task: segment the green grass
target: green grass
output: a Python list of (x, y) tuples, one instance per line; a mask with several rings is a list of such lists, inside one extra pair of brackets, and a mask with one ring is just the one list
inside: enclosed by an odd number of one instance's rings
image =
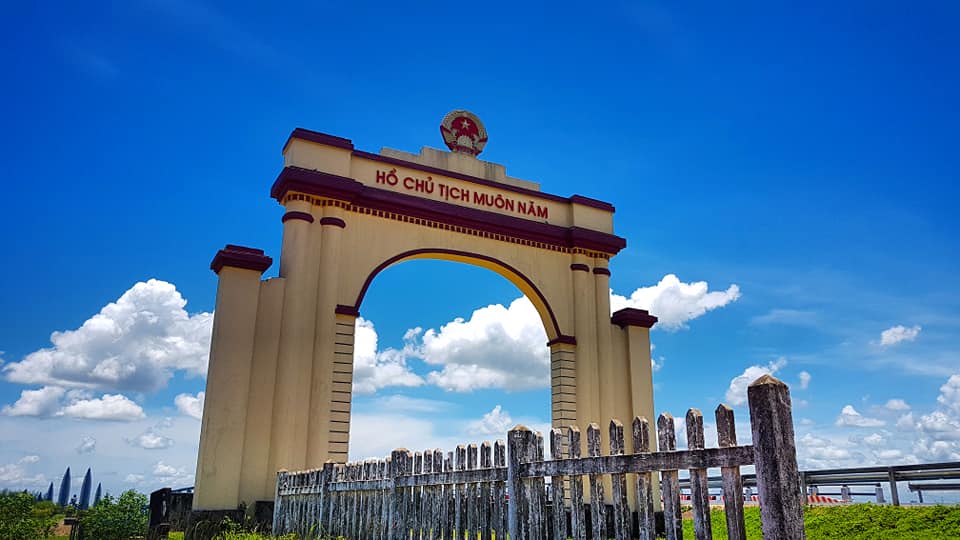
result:
[[(869, 504), (807, 507), (805, 511), (805, 531), (808, 540), (960, 540), (960, 506), (893, 507)], [(745, 512), (745, 522), (748, 540), (762, 540), (759, 507), (746, 507)], [(711, 513), (713, 539), (718, 540), (727, 540), (725, 514), (721, 509)], [(268, 540), (276, 537), (254, 533), (233, 532), (219, 536), (219, 540)], [(684, 520), (684, 539), (694, 539), (692, 519)], [(169, 540), (183, 540), (183, 532), (172, 532)], [(288, 535), (285, 539), (294, 538)]]
[[(867, 504), (808, 507), (805, 511), (805, 532), (808, 540), (830, 540), (834, 539), (853, 540), (941, 540), (960, 539), (960, 506), (895, 507)], [(748, 539), (762, 540), (759, 507), (746, 507), (744, 517)], [(723, 540), (727, 539), (725, 513), (718, 510), (710, 514), (714, 540)], [(684, 520), (684, 538), (693, 538), (693, 520)]]

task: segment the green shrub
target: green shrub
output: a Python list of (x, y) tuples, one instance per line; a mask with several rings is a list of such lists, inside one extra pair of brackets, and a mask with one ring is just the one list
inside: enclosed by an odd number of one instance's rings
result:
[(24, 493), (0, 493), (0, 539), (7, 540), (31, 540), (49, 537), (58, 521), (55, 516), (56, 508), (50, 503), (37, 503), (32, 495)]
[(80, 521), (84, 537), (99, 540), (127, 540), (134, 538), (146, 536), (149, 516), (146, 496), (131, 490), (123, 493), (115, 501), (110, 495), (104, 496), (98, 504), (82, 513)]

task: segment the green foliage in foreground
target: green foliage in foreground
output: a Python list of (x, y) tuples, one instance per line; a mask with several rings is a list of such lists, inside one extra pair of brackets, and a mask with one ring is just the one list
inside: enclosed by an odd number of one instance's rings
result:
[(57, 516), (57, 509), (52, 502), (37, 502), (33, 496), (25, 493), (2, 492), (0, 496), (0, 539), (7, 540), (31, 540), (49, 537), (59, 520)]
[[(805, 508), (805, 532), (808, 540), (830, 540), (834, 539), (855, 540), (939, 540), (960, 539), (960, 506), (899, 507), (868, 504), (838, 506), (810, 506)], [(746, 507), (745, 512), (745, 523), (748, 540), (762, 540), (759, 507)], [(714, 539), (723, 540), (727, 538), (725, 515), (723, 511), (715, 511), (710, 514)], [(693, 520), (684, 520), (684, 538), (693, 538)]]
[(93, 507), (81, 513), (80, 519), (84, 537), (99, 540), (126, 540), (145, 536), (147, 532), (149, 516), (149, 510), (146, 495), (130, 490), (122, 494), (116, 499), (108, 495), (104, 497)]

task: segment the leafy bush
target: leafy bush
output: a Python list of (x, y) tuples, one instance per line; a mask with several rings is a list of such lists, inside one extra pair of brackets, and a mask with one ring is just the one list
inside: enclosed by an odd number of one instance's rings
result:
[(104, 496), (97, 505), (82, 513), (80, 521), (84, 537), (99, 540), (128, 540), (132, 538), (142, 537), (147, 534), (149, 515), (146, 496), (131, 490), (123, 493), (115, 500), (110, 495)]
[(7, 540), (30, 540), (49, 537), (58, 521), (55, 516), (56, 508), (50, 503), (37, 503), (32, 495), (24, 493), (0, 493), (0, 539)]

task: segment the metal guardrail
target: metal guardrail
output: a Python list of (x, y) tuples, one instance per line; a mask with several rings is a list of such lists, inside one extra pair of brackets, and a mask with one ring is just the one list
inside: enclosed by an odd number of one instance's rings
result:
[[(892, 505), (900, 506), (897, 482), (960, 480), (960, 462), (943, 462), (922, 464), (831, 469), (800, 471), (800, 479), (804, 494), (821, 486), (861, 486), (870, 485), (878, 487), (884, 483), (889, 483)], [(960, 484), (946, 483), (907, 484), (911, 491), (918, 491), (922, 503), (922, 491), (935, 491), (960, 490)], [(756, 474), (742, 474), (743, 487), (756, 488)], [(709, 488), (721, 488), (722, 484), (720, 476), (712, 476), (708, 478)], [(680, 487), (689, 489), (689, 479), (680, 479)], [(865, 495), (865, 493), (852, 493), (848, 495)]]

